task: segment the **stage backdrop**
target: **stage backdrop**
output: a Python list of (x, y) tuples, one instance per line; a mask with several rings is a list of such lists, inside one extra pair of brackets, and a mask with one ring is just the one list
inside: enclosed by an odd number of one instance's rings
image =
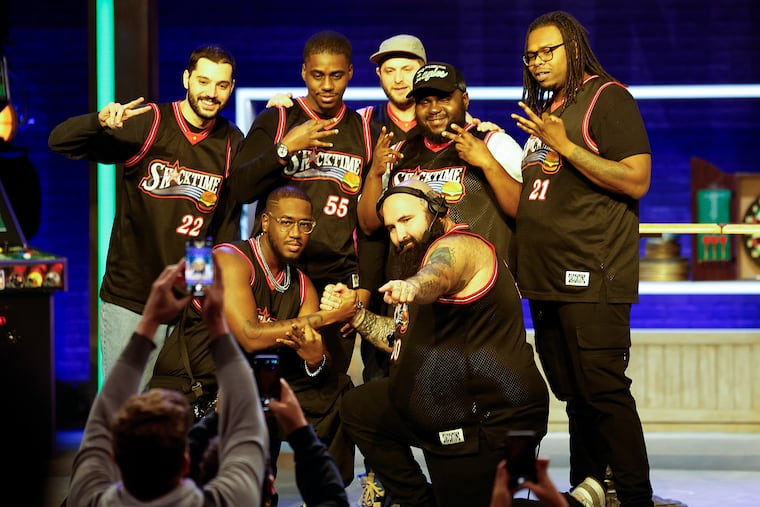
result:
[[(510, 0), (339, 2), (324, 4), (303, 1), (281, 2), (232, 0), (218, 4), (189, 0), (181, 2), (159, 1), (160, 95), (147, 100), (170, 101), (183, 97), (181, 75), (191, 50), (202, 43), (217, 42), (229, 48), (238, 59), (237, 85), (301, 87), (300, 71), (303, 43), (314, 32), (328, 28), (342, 32), (353, 42), (356, 86), (377, 86), (377, 78), (368, 57), (385, 37), (400, 33), (412, 33), (423, 39), (429, 58), (458, 65), (470, 86), (521, 86), (521, 59), (526, 27), (538, 14), (555, 9), (568, 9), (588, 28), (592, 45), (607, 70), (628, 85), (760, 83), (760, 66), (756, 61), (760, 43), (756, 20), (760, 19), (760, 3), (750, 0), (729, 2), (644, 0), (631, 3), (597, 0), (516, 2)], [(89, 224), (91, 215), (88, 163), (69, 161), (47, 149), (47, 135), (60, 120), (88, 111), (88, 35), (87, 2), (8, 0), (8, 35), (3, 44), (11, 69), (13, 99), (23, 120), (13, 146), (27, 149), (42, 182), (42, 225), (30, 244), (69, 258), (69, 291), (55, 295), (56, 375), (63, 384), (89, 382), (89, 322), (96, 317), (89, 314)], [(760, 100), (692, 100), (669, 101), (643, 101), (639, 104), (647, 125), (653, 152), (653, 175), (650, 193), (642, 200), (641, 219), (647, 222), (690, 222), (689, 158), (702, 157), (726, 171), (758, 172), (756, 145), (760, 130)], [(644, 300), (634, 313), (634, 325), (641, 327), (760, 327), (757, 298), (720, 301), (727, 319), (704, 320), (702, 308), (712, 305), (703, 295), (695, 301), (686, 296), (677, 317), (667, 311), (680, 296)], [(501, 124), (521, 144), (525, 138), (508, 117), (518, 109), (513, 101), (474, 102), (472, 115)], [(689, 257), (689, 241), (682, 240), (682, 255)], [(235, 119), (233, 102), (224, 115)], [(126, 102), (134, 97), (117, 97)]]

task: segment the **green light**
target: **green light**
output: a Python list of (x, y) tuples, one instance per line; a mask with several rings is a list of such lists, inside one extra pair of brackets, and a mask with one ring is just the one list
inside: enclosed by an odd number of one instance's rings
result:
[[(97, 103), (97, 110), (114, 100), (115, 92), (115, 66), (114, 62), (115, 40), (114, 31), (114, 0), (96, 0), (96, 47)], [(98, 295), (105, 270), (106, 258), (115, 211), (115, 165), (98, 164), (97, 169), (97, 265)], [(101, 368), (100, 336), (98, 336), (98, 390), (102, 385), (103, 380)], [(96, 316), (99, 320), (100, 313)]]

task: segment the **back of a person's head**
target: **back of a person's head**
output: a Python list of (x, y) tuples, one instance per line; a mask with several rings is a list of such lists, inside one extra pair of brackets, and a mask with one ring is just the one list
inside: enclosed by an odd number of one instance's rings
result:
[(185, 456), (190, 419), (189, 407), (184, 395), (176, 391), (160, 389), (152, 389), (147, 393), (130, 397), (115, 415), (112, 425), (113, 449), (116, 462), (120, 469), (124, 486), (131, 495), (142, 501), (154, 499), (167, 493), (175, 487), (182, 476), (186, 465)]

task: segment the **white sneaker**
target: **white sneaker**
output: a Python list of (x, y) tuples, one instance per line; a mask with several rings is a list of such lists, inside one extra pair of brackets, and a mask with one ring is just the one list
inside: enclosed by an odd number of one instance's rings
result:
[(575, 487), (569, 494), (585, 507), (606, 507), (606, 495), (603, 486), (597, 480), (592, 477), (587, 477), (584, 481)]

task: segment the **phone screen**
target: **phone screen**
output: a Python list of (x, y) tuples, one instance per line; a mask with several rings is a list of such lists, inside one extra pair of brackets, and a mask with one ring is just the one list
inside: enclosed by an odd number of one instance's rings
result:
[(214, 280), (214, 269), (212, 257), (212, 245), (210, 241), (199, 239), (187, 240), (186, 247), (185, 280), (188, 292), (195, 296), (203, 296), (205, 293), (205, 288), (213, 284)]
[(264, 411), (268, 410), (269, 403), (272, 399), (276, 400), (280, 400), (280, 373), (279, 356), (272, 354), (261, 354), (254, 356), (253, 365), (254, 373)]
[(534, 431), (527, 430), (525, 431), (509, 431), (507, 438), (507, 448), (506, 452), (507, 468), (509, 475), (509, 485), (510, 489), (515, 489), (526, 480), (536, 482), (536, 453), (537, 439)]

